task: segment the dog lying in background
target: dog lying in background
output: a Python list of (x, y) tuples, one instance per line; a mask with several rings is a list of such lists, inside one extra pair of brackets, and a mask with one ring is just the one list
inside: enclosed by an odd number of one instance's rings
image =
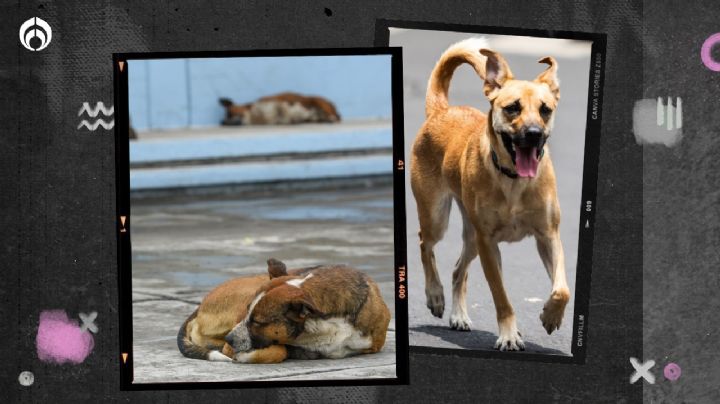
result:
[(358, 354), (379, 352), (384, 345), (390, 318), (390, 313), (380, 294), (377, 284), (364, 273), (345, 266), (331, 265), (288, 270), (282, 262), (271, 258), (268, 262), (268, 275), (262, 275), (234, 278), (218, 286), (205, 297), (199, 307), (182, 325), (176, 338), (180, 352), (187, 358), (246, 363), (279, 363), (287, 358), (300, 359), (341, 358)]
[(226, 115), (221, 125), (276, 125), (327, 122), (332, 123), (340, 121), (340, 116), (333, 103), (322, 97), (316, 96), (306, 96), (295, 93), (288, 92), (264, 97), (253, 102), (245, 104), (235, 104), (229, 98), (220, 98), (219, 102), (226, 110)]

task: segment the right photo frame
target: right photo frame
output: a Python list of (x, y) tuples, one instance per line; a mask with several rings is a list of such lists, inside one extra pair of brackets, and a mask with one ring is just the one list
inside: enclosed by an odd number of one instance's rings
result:
[(590, 315), (588, 308), (590, 298), (597, 171), (602, 117), (602, 96), (606, 39), (605, 34), (457, 25), (427, 22), (378, 20), (376, 27), (376, 46), (402, 46), (403, 62), (407, 237), (408, 317), (410, 352), (584, 364)]

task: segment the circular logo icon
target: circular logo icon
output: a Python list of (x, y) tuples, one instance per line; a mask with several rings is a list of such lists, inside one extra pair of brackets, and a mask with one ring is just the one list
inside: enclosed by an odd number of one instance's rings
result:
[(705, 66), (709, 69), (713, 71), (720, 71), (720, 62), (713, 59), (712, 54), (712, 49), (715, 45), (720, 44), (720, 33), (716, 33), (707, 38), (703, 44), (701, 48), (701, 58)]
[(29, 386), (33, 384), (34, 382), (34, 375), (32, 372), (28, 371), (24, 371), (22, 372), (21, 372), (18, 378), (20, 384), (24, 386)]
[(680, 366), (675, 363), (670, 363), (665, 366), (664, 370), (664, 374), (665, 378), (671, 381), (674, 381), (679, 379), (681, 375), (681, 370)]
[(47, 22), (37, 17), (33, 17), (22, 24), (19, 32), (19, 36), (21, 44), (30, 51), (40, 51), (46, 48), (50, 44), (52, 37), (52, 30)]

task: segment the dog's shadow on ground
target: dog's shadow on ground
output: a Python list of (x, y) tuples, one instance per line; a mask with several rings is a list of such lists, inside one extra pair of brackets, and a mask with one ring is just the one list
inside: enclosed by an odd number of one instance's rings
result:
[[(422, 325), (423, 326), (409, 327), (409, 330), (434, 336), (460, 347), (463, 349), (482, 350), (494, 350), (494, 345), (498, 337), (496, 334), (486, 331), (479, 330), (463, 331), (452, 330), (446, 326)], [(525, 344), (525, 350), (519, 353), (525, 353), (557, 355), (568, 356), (568, 354), (557, 349), (544, 347), (540, 345), (524, 340)]]

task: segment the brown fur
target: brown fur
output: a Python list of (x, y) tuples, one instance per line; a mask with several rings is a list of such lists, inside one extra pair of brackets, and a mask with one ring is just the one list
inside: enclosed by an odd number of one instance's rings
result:
[[(514, 242), (532, 234), (536, 239), (539, 253), (553, 284), (551, 295), (544, 307), (541, 320), (548, 334), (560, 326), (565, 306), (570, 296), (565, 274), (563, 253), (559, 235), (560, 212), (552, 163), (547, 149), (539, 162), (535, 176), (510, 178), (499, 171), (493, 163), (491, 155), (494, 149), (501, 167), (514, 167), (513, 158), (502, 139), (502, 133), (522, 138), (528, 127), (540, 128), (545, 140), (551, 133), (554, 112), (559, 99), (559, 86), (556, 76), (557, 63), (551, 58), (541, 59), (551, 66), (533, 81), (515, 80), (506, 61), (495, 52), (477, 47), (472, 39), (451, 46), (440, 58), (429, 79), (426, 106), (426, 119), (413, 145), (411, 160), (411, 185), (418, 209), (421, 258), (425, 274), (427, 305), (435, 316), (442, 317), (444, 310), (444, 296), (432, 248), (445, 236), (452, 200), (456, 202), (463, 218), (463, 250), (453, 273), (453, 308), (449, 323), (453, 329), (470, 330), (470, 322), (466, 309), (467, 267), (478, 254), (494, 301), (500, 334), (495, 347), (502, 350), (524, 349), (524, 344), (517, 329), (514, 312), (503, 285), (498, 243), (502, 241)], [(484, 83), (484, 92), (492, 104), (488, 116), (475, 108), (448, 106), (447, 93), (453, 72), (461, 63), (470, 63)], [(508, 107), (517, 101), (521, 108), (516, 112), (508, 112)]]
[[(384, 302), (376, 284), (363, 273), (344, 266), (318, 267), (307, 271), (290, 271), (289, 275), (275, 278), (258, 291), (265, 294), (255, 307), (247, 325), (250, 335), (256, 344), (253, 348), (263, 348), (269, 344), (302, 346), (298, 337), (309, 338), (305, 326), (307, 320), (312, 319), (344, 318), (356, 329), (361, 330), (364, 336), (370, 337), (371, 345), (361, 353), (372, 353), (380, 351), (384, 345), (390, 318), (390, 312)], [(300, 288), (287, 283), (292, 279), (304, 281)]]
[(214, 289), (204, 298), (196, 312), (188, 318), (181, 328), (178, 337), (178, 345), (181, 352), (186, 356), (196, 359), (207, 359), (207, 355), (211, 349), (218, 350), (223, 349), (226, 344), (224, 337), (247, 313), (248, 306), (254, 297), (257, 290), (268, 281), (268, 275), (257, 275), (257, 276), (232, 279), (223, 283)]
[(244, 104), (234, 104), (231, 100), (224, 98), (220, 100), (221, 105), (226, 108), (226, 118), (221, 122), (225, 125), (264, 125), (291, 124), (315, 122), (340, 122), (340, 116), (334, 104), (325, 98), (317, 96), (309, 96), (288, 92), (263, 97), (253, 102)]
[(365, 304), (358, 313), (355, 322), (356, 327), (365, 330), (372, 338), (372, 346), (366, 350), (365, 353), (375, 353), (380, 351), (384, 345), (387, 333), (387, 330), (391, 316), (389, 311), (382, 298), (377, 284), (373, 283), (370, 286)]
[[(198, 359), (207, 359), (211, 350), (217, 350), (232, 359), (237, 353), (225, 339), (232, 330), (248, 316), (248, 308), (261, 291), (265, 295), (255, 305), (252, 318), (247, 319), (251, 336), (262, 344), (246, 354), (244, 360), (253, 363), (278, 363), (289, 357), (285, 344), (291, 344), (303, 331), (305, 319), (336, 316), (348, 318), (355, 327), (371, 338), (372, 346), (362, 353), (376, 353), (383, 347), (390, 319), (390, 313), (381, 296), (378, 287), (370, 278), (358, 271), (342, 266), (318, 267), (288, 270), (282, 262), (270, 258), (268, 262), (268, 275), (236, 278), (226, 282), (211, 291), (205, 298), (196, 312), (185, 321), (178, 334), (178, 346), (185, 356)], [(286, 283), (290, 280), (304, 278), (312, 272), (312, 277), (307, 278), (299, 288)]]
[[(281, 362), (288, 358), (288, 349), (283, 345), (272, 345), (265, 348), (259, 349), (252, 351), (249, 363), (262, 364), (280, 363)], [(235, 353), (233, 349), (226, 343), (221, 353), (231, 358), (234, 357)]]

